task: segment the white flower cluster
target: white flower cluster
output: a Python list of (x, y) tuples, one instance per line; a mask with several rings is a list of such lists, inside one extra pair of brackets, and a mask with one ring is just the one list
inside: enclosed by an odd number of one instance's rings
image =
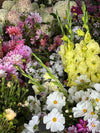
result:
[[(84, 83), (90, 83), (90, 85), (88, 85), (88, 87), (86, 91), (82, 90), (83, 89), (79, 90), (77, 89), (79, 88), (72, 86), (73, 87), (69, 88), (68, 93), (69, 91), (69, 96), (68, 101), (72, 102), (70, 103), (74, 102), (76, 103), (76, 107), (73, 107), (72, 110), (74, 118), (76, 118), (83, 117), (85, 121), (86, 120), (88, 121), (88, 125), (87, 125), (90, 131), (95, 132), (93, 133), (98, 132), (100, 131), (100, 123), (98, 119), (99, 119), (100, 105), (100, 84), (96, 83), (97, 84), (91, 84), (89, 78), (88, 80), (86, 75), (82, 75), (76, 79), (75, 82), (79, 85), (83, 84)], [(93, 124), (94, 122), (94, 126), (92, 126)]]
[[(45, 114), (41, 117), (43, 117), (43, 123), (46, 124), (46, 128), (47, 130), (50, 129), (52, 133), (53, 132), (57, 132), (61, 131), (60, 132), (64, 130), (65, 119), (62, 113), (62, 107), (65, 106), (66, 102), (64, 101), (66, 100), (63, 94), (64, 93), (61, 93), (57, 91), (50, 93), (49, 96), (46, 97), (46, 101), (41, 101), (44, 102), (45, 102), (45, 107), (47, 107), (43, 110), (42, 111), (41, 109), (42, 105), (38, 99), (36, 98), (38, 97), (28, 96), (27, 101), (29, 103), (28, 105), (31, 111), (33, 110), (35, 111), (32, 118), (29, 122), (29, 124), (24, 124), (25, 129), (21, 132), (24, 133), (33, 133), (38, 130), (38, 125), (42, 114)], [(52, 111), (51, 112), (47, 114), (43, 112), (45, 111), (44, 110)]]
[(63, 69), (64, 70), (62, 63), (62, 62), (59, 55), (57, 53), (53, 53), (50, 57), (50, 69), (53, 74), (58, 78), (59, 78), (59, 77), (63, 80), (61, 77), (63, 77), (63, 73), (64, 75), (63, 71), (64, 73)]
[[(64, 73), (63, 68), (64, 70), (60, 56), (59, 57), (58, 52), (57, 53), (53, 53), (49, 58), (50, 58), (50, 67), (48, 67), (51, 71), (53, 75), (55, 75), (58, 79), (63, 80), (63, 71)], [(26, 67), (25, 71), (29, 74), (33, 76), (35, 78), (40, 79), (38, 80), (43, 80), (43, 76), (46, 72), (46, 69), (42, 67), (41, 66), (38, 62), (32, 62), (30, 61), (27, 65), (26, 63)], [(58, 50), (57, 51), (59, 51), (59, 47)]]
[[(53, 13), (57, 14), (56, 13), (56, 11), (57, 11), (60, 18), (63, 23), (67, 22), (66, 21), (66, 11), (68, 8), (68, 0), (64, 0), (66, 1), (59, 1), (54, 5), (53, 9)], [(73, 6), (77, 6), (76, 2), (72, 1), (70, 1), (70, 8)]]
[(26, 70), (25, 68), (26, 73), (31, 74), (29, 75), (34, 76), (32, 77), (40, 80), (42, 80), (43, 76), (46, 71), (46, 69), (42, 67), (41, 66), (37, 61), (35, 62), (30, 61), (30, 62), (26, 64)]

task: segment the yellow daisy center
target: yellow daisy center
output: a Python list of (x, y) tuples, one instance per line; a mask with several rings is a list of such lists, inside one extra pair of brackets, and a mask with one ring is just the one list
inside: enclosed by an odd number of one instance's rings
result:
[(52, 122), (56, 122), (57, 120), (58, 119), (54, 117), (52, 120), (54, 121)]
[(72, 10), (75, 11), (75, 9)]
[(95, 115), (95, 113), (93, 112), (91, 112), (91, 115)]
[(85, 100), (88, 100), (89, 98), (87, 96)]
[(86, 113), (88, 111), (85, 109), (83, 109), (83, 112)]
[(83, 100), (81, 99), (83, 98), (79, 98), (79, 101)]
[(81, 78), (80, 82), (84, 82), (83, 78), (82, 80)]
[(96, 102), (99, 102), (99, 98), (96, 98)]
[(96, 127), (95, 126), (94, 122), (93, 124), (91, 124), (92, 127)]
[(66, 15), (65, 17), (62, 18), (66, 19)]
[(57, 101), (55, 99), (53, 103), (56, 104), (57, 104)]

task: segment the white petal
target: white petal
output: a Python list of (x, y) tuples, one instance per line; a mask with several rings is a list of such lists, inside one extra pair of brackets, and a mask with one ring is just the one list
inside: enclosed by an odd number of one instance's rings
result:
[(53, 122), (51, 126), (51, 132), (57, 132), (58, 131), (56, 123)]
[(64, 125), (61, 123), (57, 122), (57, 127), (58, 131), (60, 131), (64, 130)]
[(50, 129), (52, 122), (53, 121), (51, 121), (47, 123), (46, 128), (46, 129)]
[(50, 121), (49, 117), (48, 116), (44, 116), (43, 119), (43, 123), (45, 124)]

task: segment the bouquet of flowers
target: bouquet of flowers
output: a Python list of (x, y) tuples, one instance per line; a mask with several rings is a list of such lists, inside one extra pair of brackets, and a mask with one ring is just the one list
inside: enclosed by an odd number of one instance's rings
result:
[[(84, 2), (82, 6), (83, 17), (82, 15), (83, 26), (79, 27), (73, 33), (72, 24), (72, 19), (70, 15), (71, 11), (70, 7), (70, 0), (68, 6), (66, 13), (67, 24), (65, 26), (67, 30), (66, 35), (59, 17), (57, 11), (57, 18), (60, 25), (63, 36), (57, 36), (54, 40), (50, 46), (49, 41), (49, 37), (40, 31), (40, 26), (42, 19), (38, 13), (29, 13), (21, 15), (21, 20), (16, 27), (12, 24), (8, 23), (4, 27), (4, 35), (0, 36), (1, 43), (0, 50), (0, 107), (1, 105), (0, 114), (0, 133), (25, 133), (44, 132), (48, 133), (52, 132), (61, 133), (99, 133), (100, 131), (100, 65), (100, 47), (98, 43), (92, 38), (88, 24), (88, 14), (86, 9)], [(76, 36), (77, 40), (74, 40)]]

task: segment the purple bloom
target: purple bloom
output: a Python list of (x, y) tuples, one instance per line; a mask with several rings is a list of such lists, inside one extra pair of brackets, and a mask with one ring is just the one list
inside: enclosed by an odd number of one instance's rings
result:
[(23, 58), (30, 58), (31, 56), (32, 51), (31, 48), (26, 45), (25, 45), (20, 49), (19, 50), (19, 54), (23, 56)]
[(78, 132), (86, 133), (87, 131), (89, 133), (90, 132), (87, 126), (88, 122), (83, 120), (84, 119), (80, 119), (79, 122), (81, 122), (76, 125), (78, 129)]
[(69, 127), (67, 133), (77, 133), (77, 130), (75, 126), (73, 124), (72, 127)]
[(33, 18), (35, 23), (41, 23), (42, 22), (42, 18), (40, 17), (39, 13), (34, 12), (36, 13), (31, 13), (31, 17)]

